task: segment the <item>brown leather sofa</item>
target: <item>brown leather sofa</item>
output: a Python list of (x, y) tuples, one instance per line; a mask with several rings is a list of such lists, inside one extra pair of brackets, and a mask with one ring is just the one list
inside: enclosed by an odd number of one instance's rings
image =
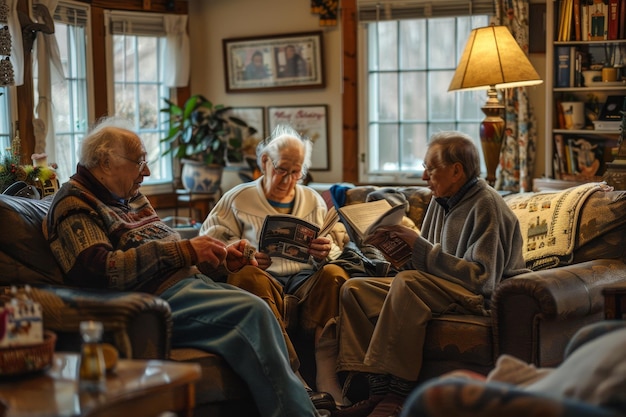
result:
[[(538, 366), (549, 367), (558, 365), (562, 360), (566, 345), (577, 330), (589, 323), (602, 320), (604, 301), (601, 291), (604, 285), (626, 280), (626, 191), (596, 191), (586, 200), (580, 212), (576, 242), (572, 259), (567, 263), (554, 268), (529, 272), (501, 282), (493, 293), (491, 316), (443, 315), (432, 320), (428, 325), (423, 364), (420, 379), (425, 380), (451, 370), (466, 369), (485, 374), (494, 367), (497, 356), (506, 353)], [(427, 187), (380, 187), (364, 185), (331, 192), (332, 197), (325, 198), (344, 205), (365, 202), (369, 193), (400, 192), (409, 203), (407, 215), (417, 226), (421, 225), (431, 194)]]
[(12, 285), (33, 285), (33, 296), (42, 303), (44, 312), (44, 327), (57, 333), (56, 351), (77, 351), (82, 343), (77, 329), (81, 320), (98, 320), (103, 322), (105, 330), (104, 340), (118, 347), (121, 358), (150, 359), (167, 359), (200, 363), (203, 377), (196, 384), (196, 416), (258, 416), (257, 411), (247, 386), (219, 356), (195, 349), (171, 349), (170, 340), (172, 325), (169, 305), (157, 297), (148, 294), (135, 292), (119, 292), (75, 289), (64, 286), (61, 273), (41, 231), (42, 220), (49, 206), (50, 200), (36, 200), (0, 194), (0, 286), (7, 290)]
[[(422, 380), (461, 368), (486, 373), (494, 366), (496, 357), (502, 353), (508, 353), (539, 366), (554, 366), (562, 361), (566, 344), (578, 329), (589, 323), (603, 319), (603, 301), (601, 290), (604, 285), (626, 280), (626, 265), (623, 261), (626, 249), (626, 192), (615, 191), (589, 198), (581, 213), (581, 231), (571, 263), (556, 268), (531, 272), (504, 281), (497, 287), (493, 297), (491, 317), (444, 315), (436, 318), (428, 325)], [(169, 306), (157, 297), (139, 293), (118, 293), (78, 290), (64, 287), (61, 274), (41, 232), (41, 222), (50, 202), (0, 195), (0, 286), (31, 284), (36, 286), (35, 296), (44, 304), (44, 326), (58, 334), (57, 350), (76, 350), (80, 344), (77, 330), (79, 320), (94, 319), (104, 321), (106, 339), (118, 347), (122, 357), (156, 358), (199, 362), (204, 374), (196, 389), (196, 415), (226, 416), (257, 415), (247, 387), (218, 356), (193, 349), (170, 349), (171, 320)], [(423, 187), (398, 187), (410, 203), (408, 215), (419, 227), (430, 198), (430, 191)], [(345, 191), (345, 204), (364, 201), (366, 196), (378, 187), (360, 186)], [(307, 355), (302, 355), (303, 366), (310, 368)]]

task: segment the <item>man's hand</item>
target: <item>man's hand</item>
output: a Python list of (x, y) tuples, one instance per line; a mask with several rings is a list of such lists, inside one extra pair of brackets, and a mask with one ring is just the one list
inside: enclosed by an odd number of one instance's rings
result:
[(317, 237), (319, 238), (312, 239), (310, 244), (308, 253), (318, 262), (325, 260), (329, 253), (331, 249), (331, 242), (330, 238), (326, 237)]
[[(402, 225), (386, 225), (384, 226), (380, 226), (375, 229), (372, 234), (373, 235), (380, 233), (387, 233), (391, 237), (397, 237), (401, 239), (407, 243), (412, 249), (418, 237), (418, 233), (414, 230)], [(365, 242), (367, 244), (367, 238)]]
[(225, 262), (226, 268), (231, 272), (237, 272), (246, 265), (260, 266), (255, 257), (256, 249), (251, 246), (247, 240), (241, 240), (231, 244), (226, 247), (227, 252)]
[(227, 254), (226, 245), (222, 242), (214, 238), (207, 236), (197, 236), (189, 240), (198, 258), (198, 264), (202, 263), (206, 263), (213, 268), (217, 268), (225, 259)]
[(260, 252), (256, 252), (255, 254), (255, 258), (257, 262), (260, 269), (265, 270), (271, 266), (272, 262), (272, 261), (268, 254)]

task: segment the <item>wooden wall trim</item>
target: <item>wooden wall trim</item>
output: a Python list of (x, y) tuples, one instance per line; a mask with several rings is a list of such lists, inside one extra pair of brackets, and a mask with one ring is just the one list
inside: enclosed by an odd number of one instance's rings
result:
[(342, 55), (343, 59), (343, 80), (342, 111), (343, 118), (342, 123), (343, 155), (342, 182), (358, 183), (358, 92), (357, 87), (358, 83), (357, 39), (356, 0), (343, 0), (342, 5), (342, 11), (341, 15), (343, 35)]

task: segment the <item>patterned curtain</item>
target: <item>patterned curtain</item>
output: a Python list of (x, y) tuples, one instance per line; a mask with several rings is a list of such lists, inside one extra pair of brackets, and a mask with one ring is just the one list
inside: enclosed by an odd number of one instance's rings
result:
[[(495, 185), (496, 189), (517, 192), (531, 191), (536, 158), (537, 138), (537, 126), (535, 117), (530, 106), (526, 87), (517, 87), (519, 88), (506, 89), (503, 96), (505, 108), (506, 129), (501, 152), (499, 173)], [(529, 0), (494, 0), (496, 8), (496, 24), (507, 26), (524, 51), (528, 52), (529, 24)]]

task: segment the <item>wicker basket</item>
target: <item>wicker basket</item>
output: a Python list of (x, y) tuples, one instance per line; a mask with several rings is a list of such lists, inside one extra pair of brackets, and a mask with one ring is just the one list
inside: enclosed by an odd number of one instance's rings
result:
[(46, 369), (51, 365), (53, 357), (56, 339), (56, 334), (50, 331), (44, 331), (44, 342), (36, 345), (22, 346), (13, 347), (0, 349), (0, 376), (14, 376), (26, 374)]

